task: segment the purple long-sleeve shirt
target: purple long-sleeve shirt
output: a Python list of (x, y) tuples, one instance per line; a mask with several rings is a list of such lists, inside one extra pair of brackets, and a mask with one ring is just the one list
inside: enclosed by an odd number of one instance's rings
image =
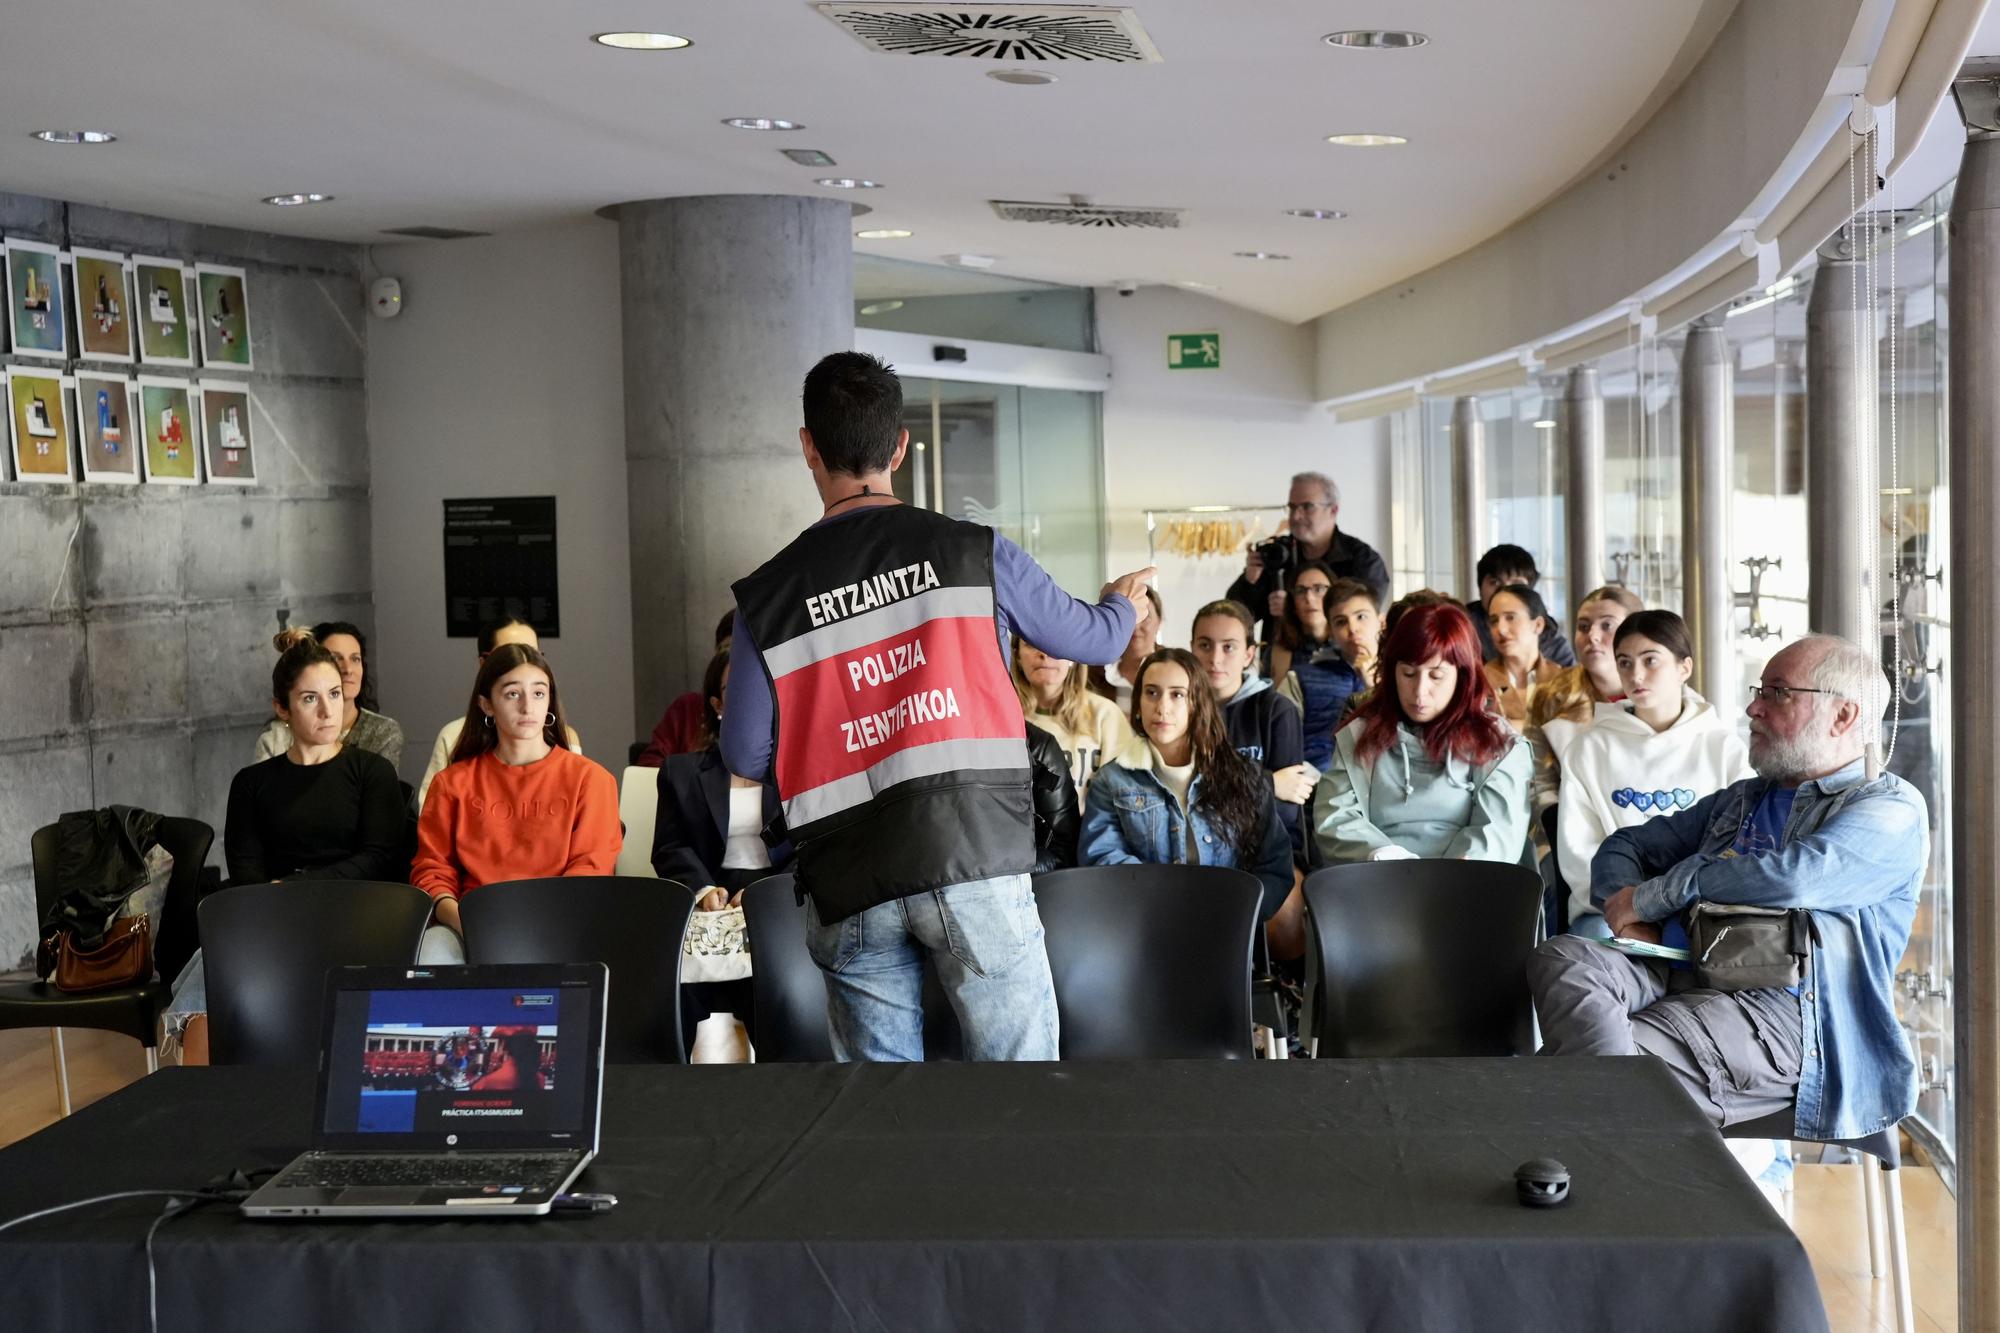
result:
[[(1069, 595), (1022, 548), (996, 531), (994, 537), (995, 619), (1003, 661), (1011, 657), (1011, 639), (1016, 633), (1051, 656), (1092, 664), (1116, 661), (1130, 640), (1136, 613), (1128, 599), (1116, 594), (1093, 606)], [(737, 615), (733, 631), (730, 682), (719, 743), (730, 772), (759, 779), (770, 775), (775, 749), (774, 691), (744, 615)], [(842, 522), (863, 522), (878, 509), (864, 509), (823, 519), (817, 526)]]

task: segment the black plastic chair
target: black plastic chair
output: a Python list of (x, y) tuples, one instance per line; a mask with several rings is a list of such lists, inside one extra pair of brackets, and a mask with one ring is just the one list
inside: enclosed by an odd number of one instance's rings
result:
[(1252, 1057), (1251, 958), (1264, 886), (1245, 870), (1164, 864), (1073, 867), (1036, 877), (1034, 889), (1044, 927), (1061, 1024), (1062, 1059), (1177, 1058), (1248, 1058)]
[[(824, 977), (805, 944), (809, 913), (796, 896), (794, 876), (781, 873), (756, 882), (744, 892), (742, 903), (752, 959), (752, 1042), (758, 1063), (833, 1061)], [(955, 1014), (932, 969), (927, 963), (923, 991), (925, 1060), (962, 1060), (962, 1038)]]
[(295, 880), (223, 889), (201, 901), (200, 912), (212, 1063), (315, 1069), (319, 1060), (326, 972), (336, 965), (410, 966), (414, 961), (433, 906), (429, 895), (407, 884), (349, 880)]
[(1841, 1147), (1874, 1159), (1876, 1170), (1863, 1169), (1864, 1221), (1867, 1232), (1872, 1276), (1882, 1278), (1886, 1230), (1887, 1260), (1896, 1304), (1896, 1333), (1913, 1333), (1914, 1323), (1907, 1238), (1899, 1169), (1901, 1160), (1900, 1127), (1894, 1127), (1853, 1139), (1803, 1139), (1797, 1132), (1795, 1106), (1762, 1118), (1725, 1127), (1720, 1131), (1725, 1138), (1814, 1142)]
[(681, 1027), (679, 967), (683, 942), (695, 899), (678, 881), (636, 877), (551, 877), (489, 884), (466, 893), (459, 902), (467, 961), (474, 964), (603, 962), (610, 972), (605, 1058), (611, 1064), (686, 1064)]
[[(156, 839), (175, 859), (159, 920), (152, 922), (154, 964), (159, 979), (130, 987), (73, 995), (57, 990), (51, 983), (33, 980), (0, 983), (0, 1030), (45, 1026), (50, 1029), (61, 1113), (66, 1117), (72, 1108), (61, 1029), (66, 1027), (117, 1032), (142, 1042), (149, 1072), (156, 1068), (158, 1020), (169, 1000), (172, 981), (196, 947), (195, 907), (204, 866), (214, 836), (212, 828), (198, 819), (164, 816), (156, 829)], [(59, 895), (55, 874), (56, 824), (37, 829), (31, 839), (38, 928)]]
[(1551, 850), (1543, 865), (1547, 886), (1544, 899), (1545, 939), (1568, 932), (1570, 922), (1569, 909), (1571, 890), (1562, 873), (1558, 853), (1558, 805), (1552, 804), (1544, 809), (1540, 817), (1540, 826), (1547, 844)]
[(1520, 865), (1483, 861), (1424, 859), (1345, 864), (1319, 870), (1305, 880), (1310, 949), (1317, 961), (1309, 964), (1312, 1054), (1337, 1057), (1382, 1057), (1528, 1055), (1534, 1050), (1532, 1005), (1525, 969), (1541, 923), (1543, 887), (1538, 873)]

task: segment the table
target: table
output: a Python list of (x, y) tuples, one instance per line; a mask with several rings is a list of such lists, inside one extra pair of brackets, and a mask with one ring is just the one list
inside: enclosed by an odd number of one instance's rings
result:
[[(163, 1225), (156, 1244), (161, 1328), (299, 1333), (323, 1329), (857, 1329), (1642, 1330), (1825, 1333), (1825, 1316), (1805, 1252), (1659, 1065), (1643, 1058), (1589, 1059), (616, 1067), (607, 1076), (603, 1155), (578, 1186), (621, 1196), (612, 1214), (488, 1222), (253, 1223), (215, 1205)], [(196, 1186), (233, 1167), (277, 1166), (303, 1145), (313, 1096), (309, 1076), (245, 1068), (167, 1069), (0, 1153), (0, 1221), (55, 1203), (125, 1188)], [(145, 1328), (146, 1277), (140, 1240), (161, 1202), (135, 1199), (35, 1222), (0, 1235), (0, 1288), (8, 1326), (45, 1332)], [(1530, 1211), (1514, 1202), (1514, 1166), (1544, 1154), (1563, 1160), (1576, 1181), (1568, 1206)]]

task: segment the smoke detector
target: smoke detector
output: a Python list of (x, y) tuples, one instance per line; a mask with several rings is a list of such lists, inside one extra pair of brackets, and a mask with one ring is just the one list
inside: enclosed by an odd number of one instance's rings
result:
[(881, 53), (1011, 62), (1039, 60), (1087, 63), (1159, 63), (1162, 59), (1131, 8), (1070, 5), (970, 4), (946, 8), (922, 3), (830, 3), (817, 5), (818, 10), (870, 49)]
[(1072, 198), (1068, 203), (994, 200), (988, 202), (999, 217), (1007, 221), (1103, 228), (1173, 229), (1180, 227), (1185, 210), (1171, 207), (1096, 204)]

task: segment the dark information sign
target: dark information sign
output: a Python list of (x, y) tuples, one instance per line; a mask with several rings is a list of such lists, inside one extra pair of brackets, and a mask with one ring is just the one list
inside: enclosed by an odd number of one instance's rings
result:
[(448, 637), (477, 637), (483, 627), (510, 615), (528, 621), (542, 637), (559, 637), (556, 499), (552, 496), (444, 500), (444, 563)]

